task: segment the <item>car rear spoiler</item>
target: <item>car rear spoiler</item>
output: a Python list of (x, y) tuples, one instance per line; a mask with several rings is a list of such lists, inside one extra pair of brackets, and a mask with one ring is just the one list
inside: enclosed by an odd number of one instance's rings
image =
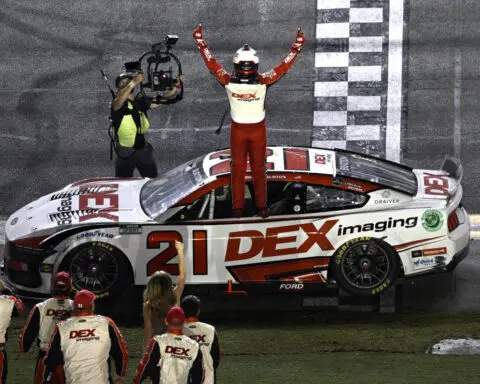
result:
[(443, 162), (441, 170), (447, 172), (450, 178), (454, 179), (454, 183), (451, 187), (449, 193), (450, 197), (454, 195), (460, 185), (463, 175), (463, 167), (460, 162), (460, 160), (450, 155), (446, 155)]

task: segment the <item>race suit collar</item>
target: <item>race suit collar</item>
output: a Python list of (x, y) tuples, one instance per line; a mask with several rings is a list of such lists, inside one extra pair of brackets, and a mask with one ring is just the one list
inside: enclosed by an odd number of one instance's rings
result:
[(182, 329), (169, 329), (168, 328), (167, 333), (169, 333), (177, 335), (183, 335), (183, 333)]
[(95, 314), (92, 312), (82, 311), (84, 312), (78, 312), (72, 315), (72, 317), (75, 317), (90, 316)]
[(197, 322), (198, 322), (198, 318), (197, 317), (193, 317), (193, 316), (191, 317), (187, 317), (185, 321), (188, 323)]

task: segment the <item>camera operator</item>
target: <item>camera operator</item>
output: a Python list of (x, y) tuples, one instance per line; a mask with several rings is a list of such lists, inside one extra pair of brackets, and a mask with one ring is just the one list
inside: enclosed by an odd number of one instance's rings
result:
[[(148, 97), (141, 91), (134, 97), (134, 88), (145, 80), (139, 62), (125, 63), (127, 71), (119, 75), (115, 81), (117, 89), (116, 96), (111, 105), (111, 113), (112, 123), (118, 138), (118, 142), (116, 146), (115, 177), (133, 177), (135, 167), (142, 177), (152, 178), (157, 177), (157, 167), (154, 158), (152, 145), (146, 141), (145, 134), (150, 125), (148, 119), (147, 112), (151, 109), (156, 109), (162, 104), (173, 104), (180, 100), (178, 89), (184, 80), (183, 74), (179, 77), (174, 88), (166, 92), (163, 96)], [(130, 68), (126, 65), (130, 64)]]

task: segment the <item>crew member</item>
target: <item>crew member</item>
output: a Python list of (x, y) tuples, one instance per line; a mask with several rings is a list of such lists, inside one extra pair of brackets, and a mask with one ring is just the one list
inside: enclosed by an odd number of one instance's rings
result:
[(197, 296), (189, 295), (182, 300), (181, 306), (185, 313), (186, 319), (183, 329), (184, 334), (199, 343), (200, 349), (202, 352), (203, 362), (203, 366), (205, 374), (204, 384), (212, 384), (216, 383), (216, 370), (219, 365), (221, 355), (218, 337), (214, 326), (199, 321), (198, 317), (200, 313), (200, 307), (201, 301)]
[(150, 125), (147, 116), (147, 110), (157, 108), (162, 104), (171, 104), (180, 100), (178, 89), (184, 80), (182, 74), (172, 90), (166, 92), (163, 97), (158, 97), (152, 100), (141, 93), (134, 97), (134, 90), (137, 85), (143, 82), (144, 78), (139, 62), (131, 62), (128, 71), (119, 75), (116, 80), (117, 94), (111, 105), (111, 113), (112, 123), (118, 138), (118, 145), (116, 145), (115, 177), (133, 177), (135, 167), (142, 177), (155, 178), (158, 173), (154, 158), (152, 145), (146, 141), (145, 134)]
[(5, 384), (7, 380), (8, 366), (7, 353), (5, 347), (8, 336), (7, 334), (12, 315), (15, 309), (19, 312), (24, 311), (24, 306), (21, 300), (12, 295), (11, 291), (5, 287), (4, 283), (0, 279), (0, 380), (1, 384)]
[(166, 333), (152, 338), (143, 359), (139, 363), (133, 383), (136, 384), (142, 383), (148, 376), (152, 380), (152, 384), (196, 384), (203, 383), (204, 375), (202, 364), (202, 354), (198, 343), (183, 334), (182, 328), (185, 321), (185, 315), (183, 310), (179, 306), (174, 306), (167, 312), (166, 323), (168, 328)]
[(74, 314), (68, 319), (59, 323), (55, 326), (44, 362), (45, 366), (44, 383), (51, 383), (58, 365), (63, 365), (67, 383), (84, 384), (94, 383), (99, 384), (106, 384), (111, 383), (109, 364), (109, 356), (114, 360), (116, 374), (113, 383), (124, 383), (123, 378), (126, 372), (128, 356), (124, 341), (120, 332), (111, 318), (94, 314), (94, 301), (96, 297), (93, 293), (87, 290), (81, 290), (74, 296)]
[[(43, 383), (43, 376), (45, 369), (43, 363), (43, 359), (48, 349), (49, 342), (55, 326), (58, 322), (69, 318), (73, 310), (73, 300), (70, 300), (70, 295), (72, 288), (72, 277), (66, 272), (59, 272), (55, 276), (52, 288), (52, 297), (34, 306), (31, 311), (24, 327), (20, 333), (19, 340), (20, 350), (25, 353), (29, 351), (36, 338), (39, 349), (34, 378), (34, 382), (39, 384)], [(62, 367), (58, 365), (56, 375), (52, 378), (52, 383), (64, 383)]]
[(305, 38), (299, 27), (296, 36), (296, 41), (283, 61), (268, 72), (259, 74), (258, 69), (259, 59), (253, 49), (246, 44), (236, 52), (233, 60), (234, 68), (233, 74), (229, 73), (216, 61), (203, 37), (202, 24), (192, 33), (208, 69), (225, 88), (229, 99), (231, 114), (231, 131), (230, 135), (232, 188), (232, 206), (234, 218), (243, 216), (244, 200), (244, 185), (248, 154), (253, 180), (256, 206), (262, 218), (268, 216), (265, 163), (266, 147), (265, 100), (267, 87), (275, 83), (286, 74), (296, 59), (304, 44)]

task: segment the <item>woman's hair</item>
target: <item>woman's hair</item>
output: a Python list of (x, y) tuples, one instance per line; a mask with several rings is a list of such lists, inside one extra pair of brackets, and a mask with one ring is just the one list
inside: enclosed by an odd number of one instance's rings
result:
[(146, 287), (143, 294), (144, 302), (148, 313), (151, 317), (152, 312), (161, 312), (166, 314), (170, 307), (176, 304), (176, 298), (173, 291), (173, 282), (170, 274), (164, 271), (157, 271), (148, 279)]

